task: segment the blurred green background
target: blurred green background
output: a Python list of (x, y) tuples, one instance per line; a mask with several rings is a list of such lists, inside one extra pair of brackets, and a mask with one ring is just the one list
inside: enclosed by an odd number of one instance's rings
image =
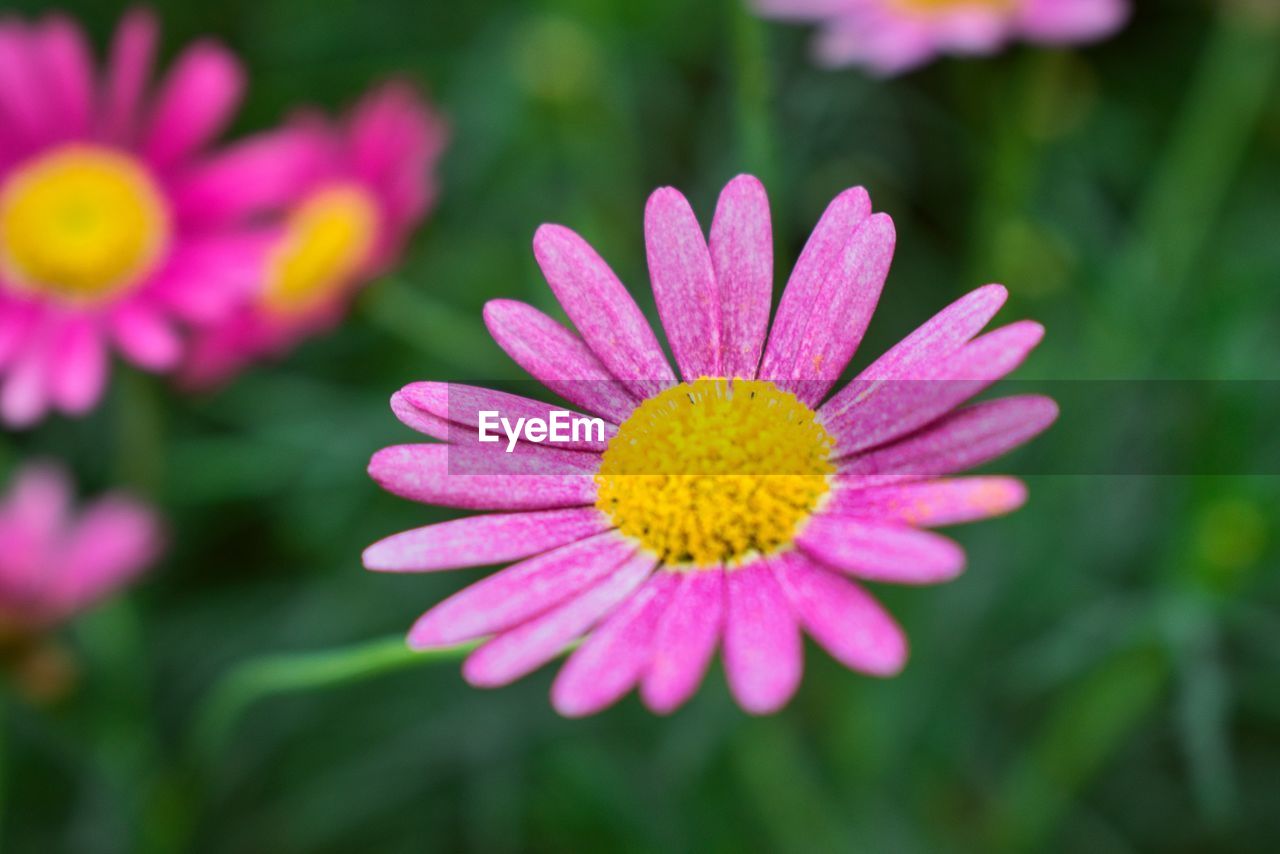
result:
[[(967, 575), (940, 589), (878, 589), (913, 638), (908, 670), (888, 683), (848, 673), (811, 647), (802, 690), (782, 715), (752, 720), (733, 705), (717, 667), (693, 702), (668, 720), (649, 715), (634, 698), (587, 721), (563, 721), (548, 706), (551, 668), (496, 693), (467, 688), (454, 661), (389, 662), (387, 672), (263, 698), (202, 742), (194, 730), (216, 685), (250, 659), (395, 639), (428, 606), (481, 572), (392, 577), (364, 573), (359, 551), (384, 535), (452, 515), (382, 495), (363, 472), (374, 449), (413, 438), (387, 410), (390, 392), (417, 379), (501, 381), (521, 376), (487, 336), (479, 315), (485, 299), (514, 296), (554, 311), (528, 245), (538, 223), (564, 222), (588, 237), (650, 309), (641, 227), (645, 196), (662, 183), (683, 189), (706, 224), (719, 188), (738, 171), (754, 171), (768, 184), (775, 220), (777, 293), (814, 220), (839, 189), (863, 183), (899, 227), (898, 255), (859, 366), (972, 286), (1002, 280), (1013, 294), (1001, 318), (1036, 317), (1049, 333), (1020, 377), (1275, 379), (1280, 359), (1280, 42), (1262, 4), (1142, 1), (1132, 25), (1112, 41), (1076, 53), (1019, 47), (989, 61), (945, 61), (890, 83), (809, 63), (806, 29), (756, 21), (733, 0), (474, 2), (246, 0), (159, 3), (166, 57), (202, 33), (222, 38), (244, 58), (252, 81), (237, 131), (268, 127), (301, 102), (337, 110), (378, 79), (402, 74), (430, 90), (453, 124), (440, 202), (397, 273), (369, 289), (341, 330), (207, 398), (184, 398), (156, 379), (121, 371), (97, 413), (0, 440), (4, 466), (34, 454), (64, 458), (92, 491), (124, 483), (156, 499), (170, 518), (174, 544), (164, 564), (137, 589), (80, 620), (64, 634), (80, 668), (74, 695), (45, 709), (4, 695), (0, 843), (8, 851), (408, 852), (413, 851), (1266, 851), (1280, 838), (1280, 599), (1277, 477), (1033, 476), (1031, 504), (1013, 517), (954, 531), (971, 555)], [(103, 46), (121, 10), (86, 1), (63, 4)], [(1097, 443), (1104, 424), (1045, 437), (1068, 454)], [(1181, 426), (1153, 417), (1146, 428), (1155, 438)], [(50, 7), (20, 0), (21, 15)]]

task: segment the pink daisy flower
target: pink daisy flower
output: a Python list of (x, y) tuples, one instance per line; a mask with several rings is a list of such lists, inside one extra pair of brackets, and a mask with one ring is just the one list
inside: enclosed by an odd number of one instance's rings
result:
[(312, 161), (290, 200), (285, 227), (274, 243), (259, 288), (234, 314), (200, 332), (183, 374), (195, 386), (220, 382), (254, 359), (282, 354), (305, 338), (338, 324), (357, 290), (395, 265), (405, 241), (433, 204), (437, 193), (434, 168), (448, 137), (444, 122), (408, 85), (393, 83), (372, 91), (363, 98), (340, 125), (319, 116), (308, 116), (297, 123), (297, 131), (310, 141)]
[(519, 561), (434, 606), (411, 628), (409, 645), (423, 649), (490, 637), (464, 662), (463, 676), (476, 686), (501, 686), (543, 665), (584, 635), (553, 684), (552, 703), (564, 715), (594, 714), (637, 686), (646, 705), (662, 714), (677, 708), (697, 689), (715, 649), (720, 646), (731, 691), (748, 712), (767, 713), (784, 706), (801, 681), (803, 630), (853, 670), (886, 677), (905, 666), (907, 638), (860, 582), (931, 584), (955, 578), (965, 561), (959, 545), (924, 528), (982, 519), (1021, 506), (1026, 489), (1005, 477), (944, 478), (992, 459), (1047, 428), (1058, 412), (1050, 399), (1026, 395), (963, 406), (968, 399), (1016, 367), (1042, 337), (1042, 327), (1024, 320), (978, 336), (1005, 300), (1003, 287), (987, 285), (951, 305), (831, 395), (870, 321), (891, 262), (896, 231), (860, 187), (833, 200), (800, 255), (771, 325), (772, 239), (767, 197), (758, 180), (740, 175), (721, 194), (707, 241), (685, 197), (669, 187), (654, 192), (646, 208), (645, 231), (651, 283), (679, 378), (638, 307), (614, 273), (580, 236), (561, 226), (543, 225), (534, 238), (536, 260), (577, 333), (529, 305), (502, 299), (487, 304), (484, 317), (497, 344), (550, 390), (610, 423), (603, 441), (560, 446), (522, 442), (516, 454), (474, 440), (478, 411), (497, 410), (510, 417), (549, 412), (550, 404), (467, 386), (416, 383), (394, 395), (391, 406), (402, 422), (446, 443), (383, 448), (370, 460), (370, 476), (396, 495), (431, 504), (494, 511), (398, 534), (368, 548), (365, 566), (383, 571), (429, 571)]
[(19, 634), (43, 630), (79, 612), (128, 583), (157, 559), (161, 549), (160, 525), (151, 509), (121, 494), (101, 497), (75, 516), (70, 511), (71, 487), (63, 470), (45, 465), (32, 465), (19, 470), (8, 493), (0, 501), (0, 627)]
[(233, 114), (243, 87), (243, 73), (231, 54), (216, 44), (201, 41), (180, 54), (168, 76), (150, 91), (157, 30), (151, 15), (133, 11), (120, 22), (102, 75), (96, 74), (84, 35), (74, 23), (56, 14), (31, 24), (8, 16), (0, 22), (0, 310), (0, 419), (12, 426), (32, 425), (51, 408), (70, 414), (83, 414), (98, 402), (106, 383), (110, 348), (145, 370), (166, 371), (177, 366), (182, 352), (181, 324), (208, 322), (228, 310), (255, 281), (267, 236), (243, 224), (256, 208), (273, 202), (286, 187), (296, 141), (284, 136), (263, 136), (214, 157), (208, 147)]
[(917, 67), (942, 54), (977, 55), (993, 53), (1015, 38), (1051, 45), (1102, 40), (1119, 29), (1129, 16), (1128, 0), (754, 0), (757, 9), (768, 17), (817, 22), (823, 27), (814, 49), (820, 61), (829, 65), (860, 64), (881, 75), (892, 75)]

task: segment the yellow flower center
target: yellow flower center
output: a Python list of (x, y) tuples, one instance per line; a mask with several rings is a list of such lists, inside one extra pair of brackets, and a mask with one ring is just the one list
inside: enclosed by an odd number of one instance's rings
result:
[(165, 248), (170, 230), (169, 215), (161, 193), (144, 167), (126, 154), (98, 146), (69, 143), (16, 168), (0, 188), (0, 268), (8, 281), (20, 288), (77, 302), (98, 301), (127, 289), (151, 269)]
[(641, 403), (623, 423), (605, 451), (597, 478), (599, 506), (623, 533), (634, 538), (666, 563), (710, 567), (739, 562), (754, 554), (769, 554), (786, 547), (829, 490), (829, 477), (835, 470), (830, 458), (835, 441), (805, 404), (768, 381), (702, 379), (673, 387)]
[(891, 5), (895, 6), (903, 11), (926, 14), (948, 12), (968, 8), (986, 8), (998, 11), (1009, 11), (1014, 7), (1016, 0), (890, 0)]
[(378, 206), (365, 189), (352, 184), (328, 186), (312, 194), (292, 212), (286, 225), (286, 233), (269, 264), (267, 284), (261, 301), (267, 310), (286, 317), (305, 313), (321, 305), (341, 291), (367, 261), (374, 244), (379, 223)]

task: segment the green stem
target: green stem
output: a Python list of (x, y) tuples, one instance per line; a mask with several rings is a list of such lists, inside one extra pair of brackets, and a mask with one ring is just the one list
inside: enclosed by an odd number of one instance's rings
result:
[(244, 662), (224, 676), (201, 706), (194, 726), (192, 747), (196, 759), (206, 762), (217, 756), (227, 744), (236, 724), (250, 707), (265, 698), (346, 684), (423, 664), (457, 659), (477, 646), (475, 642), (424, 652), (416, 652), (407, 647), (402, 636), (396, 636), (323, 651), (269, 655)]
[(732, 21), (735, 74), (735, 107), (740, 163), (743, 170), (753, 172), (767, 186), (775, 190), (781, 184), (776, 173), (776, 153), (772, 133), (770, 106), (772, 96), (767, 51), (766, 29), (762, 21), (752, 14), (742, 0), (728, 0)]
[(966, 287), (975, 286), (980, 282), (1011, 280), (1018, 271), (1009, 271), (1001, 252), (1003, 236), (1012, 222), (1022, 217), (1035, 186), (1036, 167), (1041, 155), (1041, 141), (1030, 132), (1034, 111), (1049, 109), (1062, 98), (1061, 83), (1052, 72), (1052, 64), (1061, 60), (1055, 54), (1035, 50), (1021, 59), (1019, 73), (1011, 76), (995, 75), (990, 68), (972, 70), (976, 74), (984, 74), (979, 85), (971, 85), (977, 94), (978, 125), (982, 128), (986, 154), (975, 200), (968, 274), (964, 280)]
[(1168, 342), (1179, 299), (1211, 237), (1232, 182), (1239, 171), (1249, 143), (1269, 101), (1280, 60), (1280, 44), (1271, 28), (1249, 23), (1236, 13), (1225, 11), (1219, 15), (1177, 121), (1147, 191), (1135, 215), (1132, 239), (1106, 280), (1101, 296), (1104, 317), (1092, 352), (1107, 359), (1102, 365), (1120, 364), (1139, 374), (1157, 364), (1162, 354), (1158, 347)]

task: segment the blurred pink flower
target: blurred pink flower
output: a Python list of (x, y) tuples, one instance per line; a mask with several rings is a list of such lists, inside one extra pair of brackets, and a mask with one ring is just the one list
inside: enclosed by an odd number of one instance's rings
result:
[(149, 508), (124, 495), (110, 495), (97, 499), (76, 516), (70, 512), (71, 487), (61, 469), (34, 464), (19, 470), (7, 495), (0, 499), (0, 624), (11, 630), (38, 630), (64, 620), (124, 586), (156, 560), (162, 550), (159, 520)]
[(432, 648), (490, 636), (465, 662), (464, 677), (477, 686), (503, 685), (538, 668), (585, 634), (554, 683), (552, 701), (563, 715), (594, 714), (635, 687), (653, 710), (669, 713), (695, 692), (716, 647), (721, 644), (730, 688), (746, 711), (765, 714), (784, 706), (801, 681), (802, 628), (844, 665), (874, 675), (889, 676), (904, 667), (908, 642), (897, 624), (855, 580), (930, 585), (959, 575), (965, 558), (958, 544), (922, 528), (966, 522), (1010, 511), (1026, 499), (1022, 483), (1005, 477), (942, 478), (1002, 455), (1048, 427), (1058, 410), (1047, 397), (1020, 396), (961, 406), (1014, 368), (1041, 339), (1042, 327), (1025, 320), (979, 335), (1007, 298), (1000, 285), (982, 287), (954, 303), (865, 369), (852, 383), (830, 395), (869, 324), (894, 253), (895, 229), (860, 187), (843, 192), (829, 205), (795, 266), (770, 328), (773, 271), (771, 221), (764, 188), (751, 176), (740, 176), (723, 189), (707, 241), (685, 197), (669, 187), (652, 194), (644, 217), (649, 270), (659, 314), (683, 381), (679, 382), (641, 310), (608, 266), (580, 236), (561, 226), (543, 225), (533, 239), (536, 259), (577, 334), (528, 304), (505, 300), (489, 302), (484, 317), (499, 347), (556, 394), (608, 422), (604, 439), (556, 446), (521, 441), (515, 455), (476, 440), (477, 413), (492, 409), (513, 417), (548, 413), (549, 404), (474, 387), (416, 382), (392, 396), (392, 409), (405, 424), (447, 443), (394, 446), (375, 453), (368, 469), (379, 485), (400, 496), (429, 504), (494, 511), (397, 534), (367, 549), (365, 567), (386, 571), (430, 571), (517, 561), (427, 611), (408, 634), (412, 648)]
[(436, 196), (435, 164), (443, 150), (448, 135), (442, 119), (407, 85), (393, 82), (366, 94), (340, 125), (318, 115), (308, 115), (293, 124), (293, 130), (308, 141), (311, 159), (307, 171), (289, 199), (285, 228), (274, 244), (259, 288), (231, 316), (199, 333), (182, 375), (198, 387), (222, 381), (254, 359), (282, 354), (307, 337), (334, 326), (345, 315), (354, 292), (394, 265), (406, 240), (433, 204)]
[(1051, 45), (1099, 40), (1112, 34), (1124, 24), (1130, 12), (1128, 0), (752, 0), (764, 16), (793, 20), (818, 22), (822, 28), (814, 49), (820, 61), (831, 66), (859, 64), (878, 74), (892, 75), (917, 67), (942, 54), (977, 55), (994, 53), (1016, 38)]
[(9, 16), (0, 22), (0, 315), (0, 420), (12, 426), (30, 426), (52, 408), (71, 414), (83, 414), (97, 403), (107, 382), (109, 348), (148, 371), (169, 371), (178, 365), (183, 351), (182, 325), (208, 323), (228, 311), (254, 283), (271, 236), (250, 218), (290, 188), (298, 141), (288, 134), (268, 134), (215, 154), (208, 147), (230, 119), (243, 90), (244, 74), (232, 54), (212, 42), (201, 41), (181, 52), (169, 74), (151, 91), (157, 29), (153, 16), (136, 10), (121, 20), (102, 74), (97, 74), (83, 33), (76, 24), (56, 14), (30, 24)]

